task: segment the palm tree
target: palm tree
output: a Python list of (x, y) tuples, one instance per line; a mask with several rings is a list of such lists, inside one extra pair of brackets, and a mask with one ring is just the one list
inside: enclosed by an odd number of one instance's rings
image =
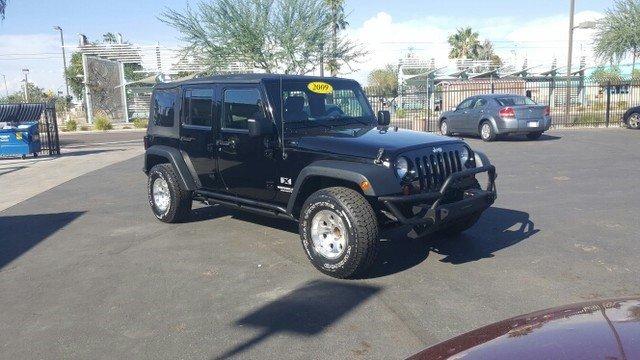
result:
[(619, 62), (628, 55), (632, 55), (632, 73), (635, 68), (636, 61), (640, 51), (640, 34), (637, 29), (637, 25), (640, 20), (640, 0), (617, 0), (612, 8), (607, 10), (604, 17), (598, 23), (594, 51), (596, 56), (602, 60), (608, 62)]
[(5, 11), (8, 0), (0, 0), (0, 18), (3, 19), (5, 18)]
[(332, 42), (331, 49), (331, 57), (328, 63), (328, 67), (331, 73), (331, 76), (337, 76), (339, 68), (336, 58), (338, 43), (338, 32), (345, 29), (348, 25), (348, 24), (344, 10), (344, 0), (325, 0), (331, 11), (331, 32), (332, 30), (331, 38)]
[(456, 33), (451, 35), (448, 39), (451, 49), (449, 54), (449, 58), (456, 59), (456, 58), (465, 59), (478, 59), (479, 53), (481, 46), (478, 32), (474, 32), (471, 27), (459, 29), (458, 28)]

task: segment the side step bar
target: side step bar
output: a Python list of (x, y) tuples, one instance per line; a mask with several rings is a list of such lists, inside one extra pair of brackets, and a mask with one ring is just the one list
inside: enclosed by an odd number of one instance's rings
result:
[(229, 207), (248, 211), (266, 216), (286, 219), (296, 221), (293, 217), (287, 213), (286, 209), (283, 207), (259, 201), (241, 198), (233, 195), (225, 194), (203, 190), (198, 190), (194, 192), (194, 199), (218, 204)]

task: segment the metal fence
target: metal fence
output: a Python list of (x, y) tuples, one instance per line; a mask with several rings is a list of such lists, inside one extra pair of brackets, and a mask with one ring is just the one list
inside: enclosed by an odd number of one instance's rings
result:
[[(375, 88), (366, 88), (367, 96), (374, 110), (389, 110), (392, 115), (392, 124), (399, 127), (422, 131), (437, 132), (440, 117), (443, 112), (450, 110), (470, 96), (492, 93), (506, 93), (526, 96), (540, 104), (550, 106), (553, 128), (571, 127), (599, 127), (618, 126), (625, 111), (630, 107), (640, 105), (640, 80), (623, 79), (607, 81), (596, 81), (581, 77), (542, 77), (537, 78), (501, 79), (490, 79), (459, 81), (447, 81), (421, 86), (400, 87), (398, 94), (389, 95)], [(570, 91), (570, 102), (567, 110), (566, 102), (567, 92)]]

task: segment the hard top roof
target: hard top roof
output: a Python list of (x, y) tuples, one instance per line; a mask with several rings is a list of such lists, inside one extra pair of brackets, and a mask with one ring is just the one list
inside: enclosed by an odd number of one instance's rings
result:
[(326, 81), (330, 80), (355, 81), (350, 79), (329, 77), (293, 75), (268, 74), (262, 73), (258, 74), (254, 73), (242, 74), (218, 75), (191, 79), (183, 81), (162, 83), (156, 85), (156, 88), (161, 89), (165, 89), (185, 85), (192, 85), (212, 83), (259, 83), (268, 80), (277, 81), (282, 77), (283, 81)]

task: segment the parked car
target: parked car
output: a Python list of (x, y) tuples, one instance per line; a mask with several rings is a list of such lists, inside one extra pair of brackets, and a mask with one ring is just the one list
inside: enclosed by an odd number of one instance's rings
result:
[(633, 107), (627, 110), (623, 116), (622, 120), (625, 125), (630, 129), (640, 129), (640, 106), (636, 107)]
[(640, 359), (640, 298), (628, 298), (603, 301), (587, 302), (540, 311), (502, 321), (480, 328), (433, 346), (409, 358), (413, 360), (472, 359), (555, 359), (562, 360), (585, 359)]
[(538, 139), (551, 126), (550, 107), (539, 105), (532, 100), (524, 96), (507, 94), (489, 94), (469, 97), (463, 101), (453, 110), (443, 113), (440, 119), (439, 127), (441, 134), (448, 136), (453, 134), (470, 135), (478, 135), (485, 141), (493, 141), (498, 135), (509, 134), (523, 134), (533, 140)]
[[(379, 247), (378, 231), (381, 225), (408, 225), (423, 233), (443, 232), (456, 234), (471, 227), (496, 198), (495, 168), (484, 154), (474, 151), (461, 140), (423, 132), (404, 130), (389, 126), (390, 114), (386, 110), (374, 114), (359, 83), (346, 79), (255, 74), (209, 77), (181, 82), (161, 84), (154, 89), (148, 130), (144, 140), (146, 151), (144, 170), (148, 176), (148, 202), (155, 216), (161, 221), (171, 223), (185, 220), (191, 209), (193, 200), (226, 206), (298, 222), (303, 247), (312, 264), (322, 272), (338, 278), (346, 278), (363, 274), (374, 261)], [(475, 177), (479, 173), (488, 173), (488, 183), (483, 190)]]

